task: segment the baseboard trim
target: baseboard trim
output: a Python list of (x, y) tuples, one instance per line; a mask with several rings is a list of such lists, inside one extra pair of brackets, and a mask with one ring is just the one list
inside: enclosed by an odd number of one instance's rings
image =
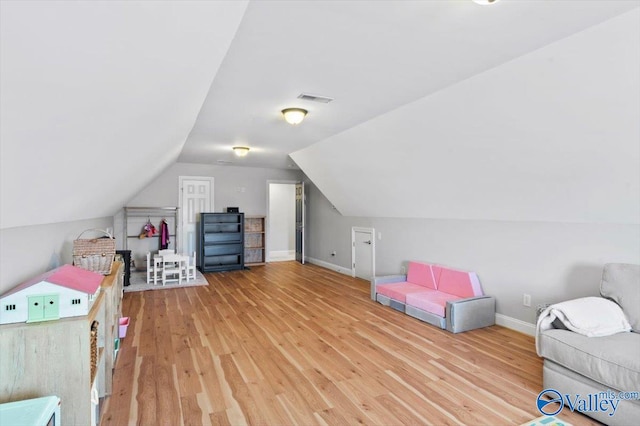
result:
[(496, 313), (495, 316), (496, 324), (531, 336), (535, 336), (536, 329), (536, 325), (498, 313)]
[(352, 270), (324, 261), (310, 257), (306, 257), (305, 260), (310, 263), (341, 273), (345, 275), (352, 276)]
[(270, 262), (274, 262), (287, 261), (295, 260), (295, 251), (293, 250), (283, 250), (281, 251), (273, 251), (269, 252), (269, 257), (268, 261)]

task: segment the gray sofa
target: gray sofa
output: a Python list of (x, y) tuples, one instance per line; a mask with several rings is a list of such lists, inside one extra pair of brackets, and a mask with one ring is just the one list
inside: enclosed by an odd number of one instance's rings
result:
[[(601, 393), (599, 399), (611, 399), (614, 403), (587, 404), (576, 410), (606, 424), (615, 425), (640, 424), (640, 400), (638, 396), (640, 389), (640, 265), (618, 264), (605, 264), (600, 289), (601, 296), (614, 302), (621, 308), (631, 328), (631, 332), (622, 332), (600, 337), (589, 337), (570, 330), (556, 319), (546, 327), (541, 325), (545, 320), (544, 316), (553, 306), (544, 312), (538, 322), (536, 337), (536, 347), (539, 356), (543, 357), (543, 389), (554, 389), (562, 395), (569, 395), (570, 401), (566, 401), (563, 410), (569, 410), (577, 398), (585, 398), (588, 402), (589, 395)], [(601, 312), (591, 312), (590, 314), (596, 323)], [(627, 394), (619, 395), (621, 391)]]

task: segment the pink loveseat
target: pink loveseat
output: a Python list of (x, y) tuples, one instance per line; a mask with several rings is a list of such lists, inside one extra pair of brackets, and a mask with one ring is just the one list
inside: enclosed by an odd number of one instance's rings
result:
[(474, 272), (460, 271), (442, 266), (412, 261), (408, 263), (407, 274), (381, 277), (374, 277), (371, 282), (371, 296), (373, 300), (431, 324), (455, 333), (492, 325), (495, 323), (495, 298), (484, 295), (478, 277)]

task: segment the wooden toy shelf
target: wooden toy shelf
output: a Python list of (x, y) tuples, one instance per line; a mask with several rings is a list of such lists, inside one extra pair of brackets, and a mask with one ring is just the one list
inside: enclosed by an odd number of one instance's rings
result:
[[(111, 273), (102, 280), (100, 292), (87, 315), (40, 322), (5, 324), (0, 326), (0, 339), (3, 348), (0, 363), (0, 403), (17, 401), (25, 399), (55, 395), (61, 399), (62, 425), (86, 425), (95, 426), (99, 420), (101, 404), (92, 404), (91, 393), (94, 387), (101, 399), (111, 394), (113, 369), (115, 364), (123, 284), (123, 262), (115, 261)], [(91, 327), (97, 321), (97, 334), (94, 338), (95, 352), (92, 357), (92, 344)]]

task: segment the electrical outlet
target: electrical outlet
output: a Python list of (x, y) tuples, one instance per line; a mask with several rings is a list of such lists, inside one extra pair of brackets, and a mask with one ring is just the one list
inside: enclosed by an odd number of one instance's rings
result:
[(523, 305), (527, 307), (531, 307), (531, 295), (527, 294), (523, 294)]

